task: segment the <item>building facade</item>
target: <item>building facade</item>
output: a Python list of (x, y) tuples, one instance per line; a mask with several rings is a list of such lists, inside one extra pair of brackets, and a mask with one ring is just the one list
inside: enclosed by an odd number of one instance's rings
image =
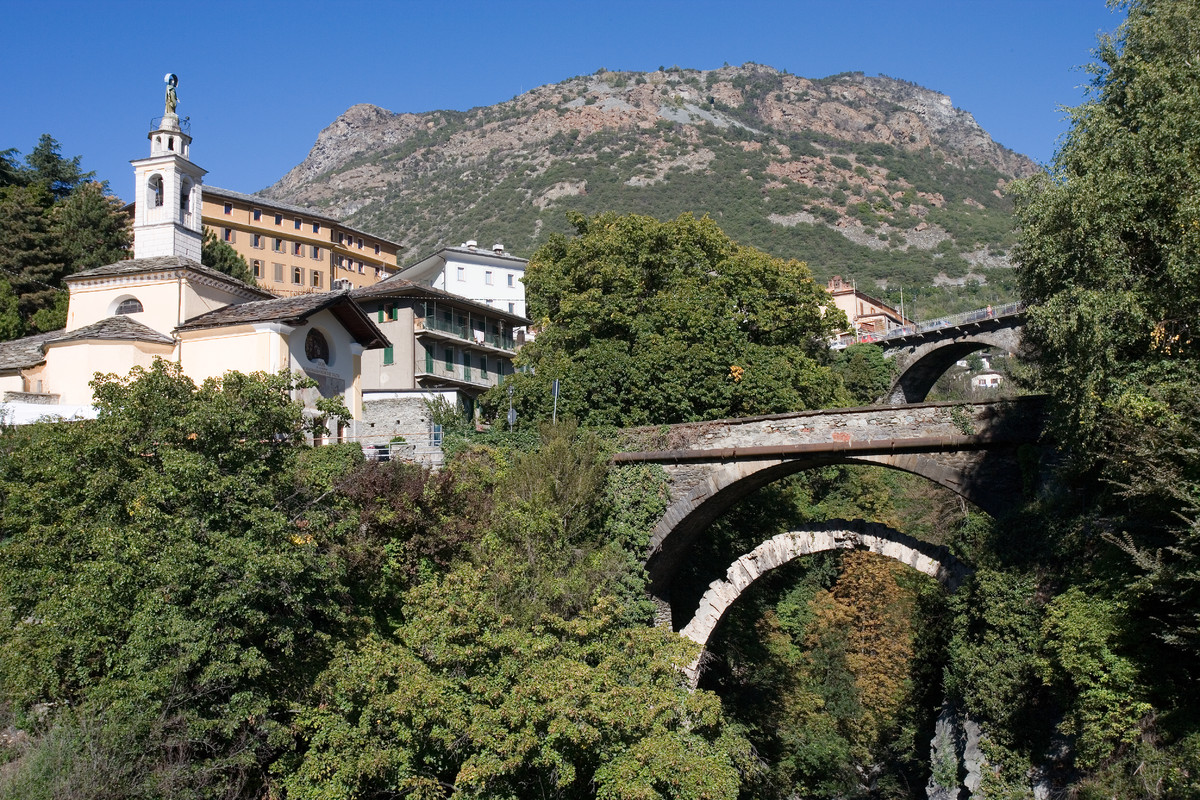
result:
[(525, 291), (523, 281), (527, 260), (507, 253), (502, 244), (497, 243), (489, 250), (479, 248), (473, 239), (457, 247), (443, 248), (400, 270), (397, 277), (465, 298), (480, 304), (521, 317), (526, 317)]
[(276, 295), (287, 296), (369, 286), (396, 273), (399, 244), (346, 225), (317, 211), (207, 185), (202, 192), (202, 224), (239, 253), (250, 267), (259, 286)]
[(839, 276), (834, 276), (826, 285), (835, 306), (845, 314), (850, 326), (849, 330), (838, 332), (837, 337), (837, 344), (842, 346), (858, 341), (869, 341), (874, 337), (885, 333), (891, 330), (913, 324), (898, 311), (880, 300), (859, 291), (853, 283), (846, 282)]
[(472, 301), (398, 277), (351, 293), (392, 344), (384, 349), (364, 354), (362, 369), (365, 435), (383, 442), (400, 435), (408, 441), (420, 441), (431, 433), (428, 403), (438, 398), (460, 408), (471, 419), (476, 418), (480, 396), (512, 374), (518, 334), (530, 321), (503, 308)]

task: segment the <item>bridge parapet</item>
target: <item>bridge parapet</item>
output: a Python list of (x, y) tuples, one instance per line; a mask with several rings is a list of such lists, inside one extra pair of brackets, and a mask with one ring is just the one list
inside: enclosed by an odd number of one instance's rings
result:
[(813, 446), (821, 452), (860, 452), (896, 446), (914, 451), (924, 444), (942, 451), (955, 444), (995, 442), (1032, 441), (1037, 435), (1028, 423), (1033, 404), (1027, 398), (1014, 401), (944, 402), (822, 410), (625, 430), (620, 440), (621, 452), (613, 459), (617, 462), (644, 461), (662, 462), (767, 457), (809, 452), (803, 446)]

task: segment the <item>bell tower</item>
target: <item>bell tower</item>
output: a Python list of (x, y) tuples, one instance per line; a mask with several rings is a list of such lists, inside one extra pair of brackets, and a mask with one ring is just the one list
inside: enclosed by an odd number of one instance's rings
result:
[(151, 122), (153, 128), (148, 135), (151, 144), (150, 157), (131, 161), (135, 171), (134, 259), (164, 256), (179, 256), (200, 262), (203, 233), (201, 214), (201, 185), (205, 171), (190, 161), (190, 125), (187, 117), (181, 121), (175, 112), (177, 104), (177, 75), (168, 73), (163, 80), (167, 83), (164, 116)]

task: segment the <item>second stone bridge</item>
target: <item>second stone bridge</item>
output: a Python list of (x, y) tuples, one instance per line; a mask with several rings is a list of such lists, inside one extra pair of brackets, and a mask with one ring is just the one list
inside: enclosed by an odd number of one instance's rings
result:
[(700, 533), (734, 503), (771, 482), (803, 470), (831, 464), (878, 465), (917, 474), (947, 488), (994, 516), (1012, 507), (1036, 482), (1037, 454), (1029, 448), (1038, 441), (1042, 429), (1043, 401), (1031, 396), (1014, 400), (967, 403), (936, 403), (823, 410), (625, 430), (621, 451), (613, 458), (616, 463), (660, 463), (671, 480), (669, 506), (652, 533), (647, 559), (651, 593), (664, 605), (669, 605), (671, 581)]

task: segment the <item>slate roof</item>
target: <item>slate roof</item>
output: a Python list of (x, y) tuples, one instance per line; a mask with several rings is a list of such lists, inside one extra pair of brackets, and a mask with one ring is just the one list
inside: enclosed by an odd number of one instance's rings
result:
[(73, 341), (88, 340), (140, 341), (173, 345), (176, 341), (171, 337), (156, 331), (126, 315), (108, 317), (90, 325), (79, 328), (47, 341), (47, 345)]
[(64, 331), (60, 329), (5, 342), (0, 342), (0, 371), (13, 370), (35, 366), (45, 361), (43, 345), (46, 341), (62, 335)]
[(471, 300), (447, 291), (416, 283), (410, 280), (393, 276), (370, 286), (358, 288), (350, 291), (351, 298), (359, 302), (390, 297), (413, 296), (451, 302), (457, 305), (477, 310), (482, 313), (506, 320), (517, 326), (532, 325), (532, 320), (489, 305)]
[(252, 302), (228, 306), (192, 318), (177, 327), (176, 331), (183, 331), (271, 322), (294, 325), (304, 324), (310, 316), (328, 308), (356, 339), (368, 349), (387, 347), (389, 343), (382, 333), (350, 297), (350, 292), (338, 292), (310, 294)]
[(270, 293), (245, 283), (217, 270), (211, 268), (191, 259), (179, 256), (161, 256), (157, 257), (125, 260), (79, 272), (69, 276), (65, 279), (68, 283), (93, 278), (141, 274), (176, 269), (188, 269), (210, 278), (253, 293), (265, 298), (274, 297)]

